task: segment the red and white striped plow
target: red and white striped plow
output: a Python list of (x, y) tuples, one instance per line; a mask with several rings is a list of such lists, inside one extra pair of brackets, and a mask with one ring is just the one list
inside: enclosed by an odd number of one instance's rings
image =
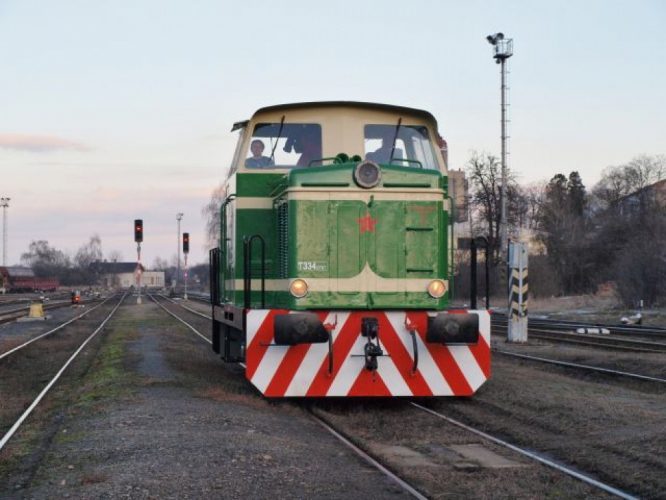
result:
[[(470, 396), (490, 377), (490, 316), (487, 310), (463, 311), (478, 314), (480, 335), (477, 345), (444, 345), (425, 342), (428, 313), (420, 311), (314, 311), (323, 323), (332, 326), (333, 350), (333, 371), (329, 373), (329, 343), (305, 344), (291, 346), (273, 345), (273, 327), (275, 315), (296, 312), (284, 310), (249, 310), (246, 319), (247, 336), (246, 365), (246, 376), (266, 397), (342, 397), (365, 396), (393, 397), (398, 396)], [(367, 339), (361, 335), (361, 321), (362, 317), (376, 317), (379, 325), (379, 343), (385, 355), (377, 358), (378, 367), (375, 373), (366, 369), (363, 354)], [(417, 331), (418, 369), (413, 373), (414, 359), (413, 339), (406, 324)]]

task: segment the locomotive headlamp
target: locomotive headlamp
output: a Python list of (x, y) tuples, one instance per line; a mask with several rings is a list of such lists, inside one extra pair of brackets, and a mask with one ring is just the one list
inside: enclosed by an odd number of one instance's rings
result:
[(431, 297), (438, 299), (442, 297), (446, 291), (446, 287), (445, 283), (441, 280), (433, 280), (428, 287), (428, 292)]
[(376, 186), (381, 181), (381, 169), (377, 164), (371, 161), (366, 160), (358, 164), (354, 172), (354, 179), (358, 185), (364, 188), (371, 188)]
[(300, 279), (295, 279), (297, 280), (292, 281), (289, 288), (290, 292), (293, 296), (297, 298), (301, 298), (305, 296), (308, 292), (308, 288), (307, 284), (304, 280)]

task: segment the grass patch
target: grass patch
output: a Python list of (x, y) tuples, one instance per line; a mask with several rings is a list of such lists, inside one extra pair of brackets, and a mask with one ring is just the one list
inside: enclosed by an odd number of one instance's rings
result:
[(80, 440), (86, 436), (84, 432), (73, 433), (59, 432), (54, 438), (54, 442), (60, 444), (67, 444), (75, 442)]
[(128, 351), (128, 343), (134, 339), (135, 332), (127, 328), (120, 329), (114, 326), (107, 334), (106, 341), (101, 347), (96, 358), (81, 385), (79, 390), (79, 394), (73, 406), (73, 414), (83, 409), (89, 410), (91, 406), (99, 402), (114, 399), (124, 399), (132, 397), (135, 393), (138, 386), (137, 377), (129, 367), (131, 355)]

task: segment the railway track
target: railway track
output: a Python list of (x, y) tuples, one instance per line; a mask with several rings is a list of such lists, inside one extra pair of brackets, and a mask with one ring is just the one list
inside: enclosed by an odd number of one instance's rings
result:
[[(0, 422), (0, 428), (8, 427), (8, 429), (0, 440), (0, 452), (51, 390), (67, 369), (71, 365), (114, 315), (126, 297), (125, 293), (110, 312), (90, 334), (85, 335), (85, 339), (78, 346), (72, 337), (67, 344), (59, 344), (55, 355), (46, 348), (41, 348), (38, 356), (47, 357), (30, 375), (37, 378), (18, 391), (11, 385), (10, 380), (20, 386), (25, 381), (25, 363), (18, 362), (8, 363), (18, 356), (16, 356), (4, 361), (0, 365), (3, 381), (2, 399), (5, 406), (0, 414), (2, 418)], [(2, 359), (19, 351), (38, 340), (44, 338), (45, 334), (19, 347), (3, 354)], [(9, 419), (15, 408), (26, 408), (11, 424)], [(24, 392), (38, 392), (31, 403)], [(67, 358), (60, 367), (54, 366), (56, 357), (61, 360)], [(73, 348), (73, 353), (68, 356), (61, 347)], [(13, 370), (20, 372), (12, 377), (7, 373)], [(65, 324), (70, 324), (85, 315), (81, 315)], [(32, 357), (26, 357), (28, 364), (33, 365)], [(40, 389), (42, 377), (46, 382), (45, 386)], [(45, 375), (51, 369), (55, 370), (55, 374)], [(58, 330), (65, 326), (61, 325)], [(47, 333), (52, 334), (55, 330)]]
[(559, 320), (551, 320), (540, 318), (530, 318), (529, 322), (535, 326), (541, 327), (558, 328), (570, 330), (574, 330), (578, 328), (583, 328), (596, 327), (608, 329), (612, 335), (634, 336), (633, 337), (639, 336), (659, 338), (666, 338), (666, 328), (652, 326), (607, 324), (601, 323), (588, 323), (575, 321)]
[(54, 328), (31, 339), (7, 351), (0, 354), (0, 360), (8, 356), (13, 353), (18, 351), (41, 339), (59, 331), (78, 320), (86, 316), (105, 304), (107, 302), (115, 297), (115, 295), (108, 298), (99, 304), (89, 309), (84, 312)]
[[(536, 317), (530, 317), (529, 322), (530, 326), (551, 330), (574, 331), (580, 328), (598, 328), (607, 330), (610, 334), (620, 336), (658, 338), (666, 338), (666, 328), (654, 326), (638, 325), (609, 324), (596, 322), (587, 322), (567, 320), (553, 320)], [(508, 321), (506, 314), (493, 312), (493, 320), (503, 324)]]
[[(540, 453), (520, 447), (505, 440), (490, 434), (421, 404), (412, 401), (404, 403), (406, 406), (446, 422), (482, 438), (484, 440), (509, 449), (543, 465), (616, 497), (626, 499), (638, 498), (629, 493), (597, 479), (593, 475), (584, 473), (573, 467), (567, 466)], [(308, 411), (317, 422), (341, 442), (374, 468), (378, 469), (413, 497), (421, 499), (429, 498), (425, 494), (407, 480), (396, 474), (389, 465), (382, 463), (382, 460), (359, 445), (359, 441), (348, 435), (324, 416), (315, 408), (309, 407)], [(178, 307), (199, 318), (210, 320), (210, 316), (204, 314), (189, 307), (181, 302), (177, 302), (163, 296), (156, 297), (150, 296), (165, 312), (184, 325), (205, 341), (210, 344), (210, 340), (192, 324), (181, 317), (174, 309)], [(603, 371), (603, 369), (596, 367), (585, 367), (589, 369)], [(666, 382), (665, 379), (658, 382)]]
[(555, 359), (510, 352), (495, 348), (493, 348), (492, 352), (505, 356), (513, 357), (518, 359), (553, 365), (579, 370), (585, 372), (591, 372), (611, 375), (619, 377), (624, 377), (631, 379), (659, 383), (666, 383), (666, 378), (656, 377), (619, 370), (615, 370), (601, 367), (569, 362)]
[[(6, 311), (0, 311), (0, 324), (11, 322), (24, 317), (28, 316), (30, 308), (30, 304), (24, 306)], [(61, 301), (54, 301), (42, 306), (44, 311), (70, 306), (72, 305), (71, 300), (63, 300)], [(98, 302), (100, 299), (85, 299), (78, 304), (82, 305), (86, 305)]]
[[(550, 327), (546, 329), (535, 325), (530, 321), (528, 329), (528, 337), (557, 342), (563, 342), (585, 346), (636, 352), (666, 352), (666, 343), (662, 342), (620, 338), (616, 336), (608, 334), (592, 334), (588, 333), (582, 334), (573, 332), (569, 330), (563, 330), (561, 326), (553, 328)], [(492, 322), (492, 333), (497, 334), (506, 335), (508, 326), (506, 320), (499, 318), (493, 317)]]
[(518, 453), (526, 457), (581, 481), (617, 497), (627, 500), (633, 500), (638, 498), (638, 497), (602, 482), (586, 474), (580, 472), (571, 467), (562, 464), (549, 458), (545, 455), (519, 447), (499, 438), (468, 425), (458, 420), (454, 419), (420, 404), (411, 401), (410, 405), (437, 418), (445, 421), (457, 427), (461, 428), (486, 440), (494, 443)]

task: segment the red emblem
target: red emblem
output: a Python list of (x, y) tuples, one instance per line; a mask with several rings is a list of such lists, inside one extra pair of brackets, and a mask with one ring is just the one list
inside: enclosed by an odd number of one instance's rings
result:
[(357, 220), (360, 226), (360, 232), (361, 234), (367, 231), (373, 232), (374, 234), (375, 230), (374, 226), (378, 221), (378, 219), (372, 219), (368, 211), (363, 218)]

